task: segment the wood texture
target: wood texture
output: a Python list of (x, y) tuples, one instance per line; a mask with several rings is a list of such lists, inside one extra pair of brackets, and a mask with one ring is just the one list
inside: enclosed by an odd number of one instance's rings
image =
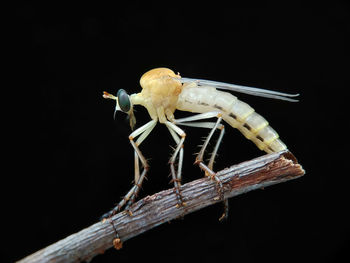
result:
[[(125, 212), (121, 212), (112, 217), (111, 219), (120, 236), (121, 241), (123, 242), (161, 224), (198, 210), (205, 207), (221, 201), (218, 197), (218, 193), (216, 183), (206, 178), (202, 178), (188, 183), (181, 186), (181, 190), (186, 206), (181, 208), (176, 208), (177, 200), (173, 189), (165, 190), (144, 198), (135, 203), (131, 208), (132, 216)], [(232, 166), (216, 173), (222, 179), (225, 197), (228, 198), (244, 193), (300, 177), (305, 173), (292, 154), (288, 150), (277, 153), (268, 154), (261, 157)], [(103, 252), (113, 246), (113, 240), (117, 237), (111, 221), (107, 221), (95, 223), (89, 227), (67, 237), (19, 261), (20, 263), (29, 262), (74, 262), (89, 261), (95, 256)]]

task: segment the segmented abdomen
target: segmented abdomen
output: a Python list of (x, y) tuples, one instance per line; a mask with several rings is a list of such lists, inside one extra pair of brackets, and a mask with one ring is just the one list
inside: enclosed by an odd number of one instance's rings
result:
[(286, 145), (279, 139), (279, 136), (275, 130), (271, 128), (265, 118), (255, 112), (253, 108), (246, 103), (241, 101), (231, 94), (227, 92), (218, 91), (214, 87), (208, 86), (198, 86), (194, 83), (186, 84), (178, 98), (177, 109), (193, 112), (201, 113), (216, 110), (220, 110), (223, 115), (223, 119), (233, 127), (238, 129), (246, 138), (254, 142), (260, 150), (262, 150), (268, 153), (273, 152), (277, 152), (286, 149)]

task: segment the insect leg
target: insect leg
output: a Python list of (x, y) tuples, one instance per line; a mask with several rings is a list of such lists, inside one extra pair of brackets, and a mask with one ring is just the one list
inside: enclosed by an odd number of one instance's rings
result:
[(101, 219), (103, 219), (108, 218), (112, 216), (121, 210), (121, 209), (126, 203), (130, 198), (135, 190), (135, 186), (136, 188), (135, 184), (129, 191), (118, 204), (117, 206), (112, 209), (112, 210), (108, 212), (103, 215), (102, 215)]
[[(209, 112), (195, 115), (190, 117), (179, 119), (174, 120), (174, 124), (183, 125), (197, 127), (208, 128), (212, 129), (205, 141), (199, 153), (196, 158), (196, 162), (199, 166), (212, 176), (215, 174), (212, 170), (215, 157), (219, 146), (222, 140), (224, 133), (224, 126), (220, 123), (222, 119), (220, 112), (212, 111), (214, 112)], [(210, 161), (207, 167), (203, 162), (203, 156), (206, 148), (210, 140), (216, 129), (220, 129), (221, 131), (218, 140), (214, 149)], [(191, 122), (193, 121), (211, 118), (216, 116), (218, 119), (216, 123), (212, 122)], [(215, 179), (216, 176), (214, 176), (214, 180), (218, 181), (218, 179)]]
[[(172, 181), (174, 184), (175, 194), (176, 192), (178, 202), (177, 207), (183, 206), (185, 204), (183, 201), (180, 190), (181, 182), (181, 175), (183, 159), (183, 147), (184, 137), (179, 138), (175, 131), (171, 126), (172, 125), (166, 124), (167, 128), (168, 128), (170, 133), (177, 144), (178, 145), (169, 161), (172, 177)], [(177, 151), (179, 154), (179, 158), (177, 172), (176, 174), (175, 170), (174, 165), (176, 157)], [(180, 149), (178, 152), (177, 150), (180, 145)]]
[[(134, 203), (135, 200), (137, 195), (141, 188), (142, 183), (144, 179), (149, 168), (147, 161), (140, 151), (139, 146), (146, 138), (148, 136), (155, 126), (157, 122), (157, 120), (151, 120), (151, 121), (147, 123), (143, 126), (131, 133), (129, 137), (130, 141), (130, 142), (134, 148), (135, 152), (134, 151), (135, 161), (135, 167), (134, 190), (131, 196), (130, 197), (125, 209), (128, 210), (129, 206)], [(143, 170), (140, 177), (139, 172), (139, 160), (140, 160), (143, 166)], [(140, 137), (134, 143), (134, 138), (138, 136), (140, 135)]]
[[(133, 136), (133, 138), (139, 136), (135, 144), (138, 146), (143, 142), (153, 129), (157, 122), (152, 120), (148, 123), (141, 127), (140, 127), (141, 131), (135, 130), (129, 137)], [(135, 149), (134, 152), (134, 160), (135, 166), (134, 164), (135, 169), (135, 173), (134, 180), (135, 183), (138, 182), (140, 174), (139, 171), (139, 161), (140, 159), (137, 151)], [(141, 128), (145, 127), (142, 130)]]
[[(217, 152), (222, 140), (225, 130), (225, 129), (224, 125), (221, 124), (216, 127), (220, 130), (220, 132), (219, 137), (213, 150), (211, 156), (210, 160), (208, 164), (208, 169), (209, 167), (212, 171), (213, 170), (213, 166)], [(181, 123), (176, 121), (176, 124), (186, 126), (188, 126), (200, 128), (208, 128), (213, 129), (213, 128), (216, 124), (216, 122), (191, 122), (185, 123), (187, 122), (181, 122)]]
[(127, 210), (129, 209), (130, 205), (132, 205), (134, 202), (137, 196), (137, 195), (141, 188), (142, 183), (146, 175), (148, 169), (144, 169), (139, 179), (135, 184), (133, 188), (133, 192), (129, 199), (129, 200), (125, 208)]
[[(221, 115), (217, 112), (209, 112), (192, 116), (191, 117), (174, 120), (175, 123), (179, 125), (184, 125), (188, 126), (204, 128), (208, 128), (212, 129), (205, 141), (196, 159), (196, 163), (200, 166), (200, 168), (204, 170), (206, 175), (209, 176), (218, 183), (220, 191), (220, 195), (223, 200), (222, 191), (222, 184), (220, 179), (216, 175), (213, 171), (213, 166), (214, 162), (217, 152), (222, 140), (225, 130), (224, 125), (220, 124), (221, 120)], [(219, 129), (220, 131), (219, 137), (217, 141), (208, 164), (207, 167), (203, 162), (203, 156), (206, 148), (210, 140), (216, 129)], [(228, 214), (228, 200), (224, 198), (224, 212), (222, 216), (221, 216), (219, 220), (226, 218)], [(218, 118), (217, 122), (190, 122), (194, 120), (199, 120), (213, 117), (217, 117)]]
[(220, 129), (220, 133), (215, 146), (208, 164), (209, 169), (213, 170), (213, 166), (215, 158), (217, 154), (218, 149), (220, 145), (225, 132), (225, 128), (224, 125), (220, 124), (217, 128)]
[[(118, 205), (109, 212), (103, 215), (102, 218), (107, 218), (115, 214), (129, 201), (128, 206), (134, 201), (148, 170), (149, 167), (147, 162), (138, 147), (142, 142), (150, 133), (158, 121), (152, 119), (151, 121), (142, 126), (130, 134), (129, 138), (132, 145), (134, 149), (135, 167), (135, 179), (133, 187), (129, 191), (118, 204)], [(139, 168), (138, 163), (140, 159), (143, 166), (143, 171), (140, 177)], [(136, 142), (134, 142), (134, 137), (140, 136)]]
[(177, 124), (185, 125), (181, 123), (187, 122), (199, 120), (207, 119), (215, 117), (217, 117), (220, 112), (218, 111), (213, 111), (209, 112), (203, 113), (198, 114), (188, 117), (178, 119), (174, 119), (174, 123)]
[[(217, 127), (221, 130), (219, 136), (219, 137), (214, 148), (213, 152), (212, 152), (210, 160), (208, 164), (208, 168), (212, 170), (213, 170), (213, 166), (217, 151), (221, 143), (225, 130), (224, 125), (219, 126), (221, 127)], [(222, 221), (223, 219), (227, 219), (228, 215), (229, 208), (228, 199), (226, 198), (225, 197), (223, 202), (224, 206), (224, 211), (220, 218), (219, 217), (219, 221)]]
[(215, 172), (206, 165), (204, 164), (203, 160), (203, 156), (207, 146), (216, 129), (217, 129), (221, 122), (222, 118), (220, 114), (217, 115), (218, 119), (214, 126), (210, 132), (208, 136), (204, 142), (201, 149), (196, 158), (195, 163), (198, 164), (201, 169), (205, 171), (205, 174), (206, 176), (210, 176), (211, 179), (216, 181), (219, 187), (219, 193), (222, 199), (223, 197), (222, 188), (223, 190), (223, 188), (221, 180), (217, 177)]

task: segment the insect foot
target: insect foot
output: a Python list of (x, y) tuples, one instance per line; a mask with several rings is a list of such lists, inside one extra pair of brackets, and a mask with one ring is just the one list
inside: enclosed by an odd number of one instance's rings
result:
[[(224, 198), (224, 192), (223, 185), (221, 179), (217, 176), (215, 172), (213, 171), (201, 161), (198, 161), (198, 166), (199, 164), (200, 169), (204, 171), (206, 177), (207, 177), (211, 180), (216, 182), (217, 183), (218, 193), (218, 197), (215, 197), (215, 200), (223, 200)], [(197, 160), (196, 161), (197, 163)]]
[(104, 222), (109, 219), (117, 213), (113, 211), (115, 210), (113, 210), (104, 214), (100, 217), (100, 221)]
[(111, 218), (112, 217), (116, 214), (121, 210), (121, 206), (119, 205), (118, 205), (110, 211), (104, 214), (100, 217), (100, 220), (104, 221), (103, 222), (107, 219)]
[(128, 208), (127, 208), (124, 210), (131, 218), (133, 215), (132, 211)]
[(106, 218), (102, 220), (102, 223), (105, 223), (107, 221), (111, 224), (116, 235), (116, 238), (113, 239), (113, 245), (115, 249), (120, 250), (122, 248), (123, 244), (121, 240), (117, 230), (112, 220), (111, 219), (111, 218), (106, 219)]
[(120, 238), (115, 238), (113, 241), (113, 245), (115, 249), (120, 250), (122, 248), (123, 244)]
[(229, 208), (228, 199), (224, 199), (223, 203), (224, 205), (224, 211), (220, 218), (219, 219), (220, 223), (221, 222), (227, 219), (228, 217)]
[(179, 203), (174, 206), (177, 208), (185, 207), (187, 204), (183, 202), (181, 203)]
[(219, 197), (218, 200), (223, 200), (224, 198), (224, 190), (222, 182), (220, 179), (221, 178), (218, 178), (216, 174), (214, 174), (210, 176), (211, 180), (216, 181), (217, 185), (217, 189)]
[[(174, 189), (174, 193), (176, 194), (177, 198), (177, 202), (176, 207), (179, 208), (184, 207), (186, 206), (186, 202), (183, 201), (183, 199), (180, 189), (180, 184), (178, 180), (176, 178), (175, 180), (177, 180), (179, 184), (178, 183), (177, 187), (172, 188)], [(173, 181), (175, 179), (171, 180)]]
[(179, 208), (184, 207), (188, 204), (186, 202), (182, 201), (182, 198), (181, 201), (176, 204), (176, 208)]

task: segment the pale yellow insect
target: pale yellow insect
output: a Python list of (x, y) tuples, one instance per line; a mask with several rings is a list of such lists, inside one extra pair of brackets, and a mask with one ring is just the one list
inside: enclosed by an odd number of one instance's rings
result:
[[(299, 94), (288, 94), (279, 92), (199, 79), (184, 78), (167, 68), (156, 68), (147, 72), (141, 77), (140, 82), (142, 89), (140, 93), (129, 95), (123, 90), (119, 90), (116, 97), (104, 91), (103, 97), (116, 100), (116, 107), (115, 111), (120, 110), (128, 114), (132, 130), (136, 122), (133, 112), (133, 106), (142, 104), (147, 110), (152, 120), (134, 131), (129, 136), (130, 142), (134, 149), (135, 171), (134, 185), (117, 206), (103, 217), (107, 217), (119, 211), (125, 204), (127, 209), (134, 201), (149, 167), (147, 162), (140, 150), (139, 146), (150, 133), (158, 121), (166, 125), (175, 141), (177, 146), (170, 160), (171, 173), (175, 191), (178, 197), (178, 207), (184, 205), (180, 191), (181, 173), (183, 158), (183, 146), (186, 134), (178, 125), (207, 128), (211, 130), (200, 151), (196, 158), (196, 162), (206, 175), (217, 181), (218, 185), (222, 187), (221, 181), (213, 171), (213, 165), (216, 154), (224, 133), (224, 125), (220, 124), (223, 120), (238, 130), (248, 139), (255, 143), (258, 148), (268, 153), (280, 151), (286, 149), (286, 145), (280, 140), (278, 135), (261, 115), (257, 114), (252, 107), (238, 99), (230, 93), (217, 90), (222, 89), (247, 93), (253, 95), (291, 101), (297, 101), (291, 98)], [(204, 164), (203, 157), (205, 150), (212, 136), (216, 130), (220, 131), (219, 137), (208, 164)], [(175, 120), (174, 114), (175, 110), (199, 113), (193, 116)], [(217, 117), (216, 122), (198, 122), (198, 121)], [(143, 170), (140, 175), (139, 160), (142, 164)], [(174, 163), (178, 158), (177, 172)]]

